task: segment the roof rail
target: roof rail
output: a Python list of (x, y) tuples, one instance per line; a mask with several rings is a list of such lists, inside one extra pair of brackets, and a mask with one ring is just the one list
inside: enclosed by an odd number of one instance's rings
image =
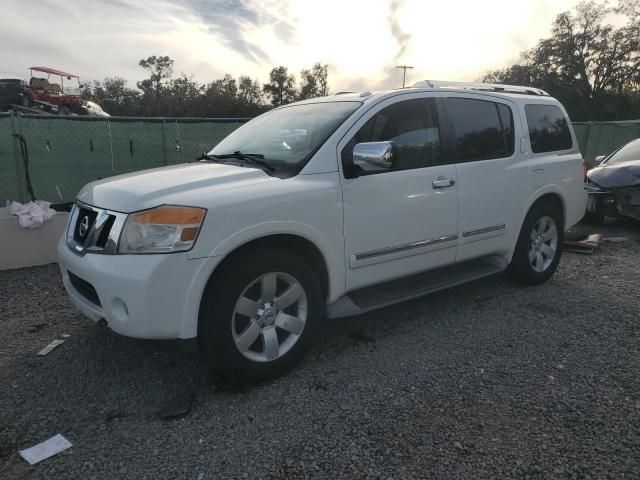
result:
[(485, 83), (464, 82), (450, 81), (424, 80), (415, 83), (412, 88), (445, 88), (469, 90), (490, 91), (496, 92), (515, 93), (542, 96), (550, 96), (546, 91), (532, 87)]

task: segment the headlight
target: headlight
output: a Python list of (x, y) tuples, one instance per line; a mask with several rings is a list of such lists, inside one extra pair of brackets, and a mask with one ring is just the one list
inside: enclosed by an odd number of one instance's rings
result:
[(161, 253), (183, 251), (189, 250), (194, 244), (205, 216), (206, 210), (200, 208), (175, 206), (161, 206), (147, 210), (130, 214), (127, 218), (119, 244), (118, 253)]

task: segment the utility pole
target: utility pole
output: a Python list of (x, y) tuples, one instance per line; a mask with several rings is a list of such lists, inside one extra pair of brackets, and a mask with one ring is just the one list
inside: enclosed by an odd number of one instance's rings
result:
[(406, 74), (406, 70), (408, 69), (412, 69), (415, 67), (411, 66), (405, 65), (402, 65), (394, 67), (403, 69), (403, 79), (402, 88), (405, 88)]

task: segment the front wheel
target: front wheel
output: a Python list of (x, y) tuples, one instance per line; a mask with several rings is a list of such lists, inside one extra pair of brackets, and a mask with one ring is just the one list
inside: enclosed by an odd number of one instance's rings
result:
[(199, 334), (202, 347), (216, 369), (231, 377), (264, 379), (281, 375), (294, 366), (302, 357), (315, 336), (323, 314), (323, 303), (322, 290), (316, 274), (304, 259), (294, 254), (279, 250), (253, 253), (237, 258), (217, 272), (205, 291), (199, 314)]
[(552, 205), (542, 203), (533, 207), (526, 216), (518, 239), (513, 257), (508, 269), (508, 272), (512, 279), (521, 283), (532, 285), (540, 284), (548, 280), (556, 270), (561, 257), (564, 237), (564, 228), (560, 212)]
[(24, 107), (31, 107), (33, 104), (33, 102), (30, 95), (28, 93), (24, 93), (21, 97), (21, 105)]

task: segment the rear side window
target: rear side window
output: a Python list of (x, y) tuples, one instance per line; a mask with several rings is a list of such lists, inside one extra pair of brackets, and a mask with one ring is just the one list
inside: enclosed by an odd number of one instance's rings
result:
[(447, 104), (448, 115), (455, 135), (455, 141), (456, 157), (458, 162), (477, 161), (511, 156), (514, 151), (514, 139), (513, 116), (511, 110), (508, 106), (489, 101), (465, 98), (449, 98)]
[(565, 150), (573, 148), (572, 139), (566, 119), (560, 108), (554, 105), (542, 105), (530, 104), (525, 106), (525, 111), (528, 125), (531, 148), (534, 153), (539, 153)]

